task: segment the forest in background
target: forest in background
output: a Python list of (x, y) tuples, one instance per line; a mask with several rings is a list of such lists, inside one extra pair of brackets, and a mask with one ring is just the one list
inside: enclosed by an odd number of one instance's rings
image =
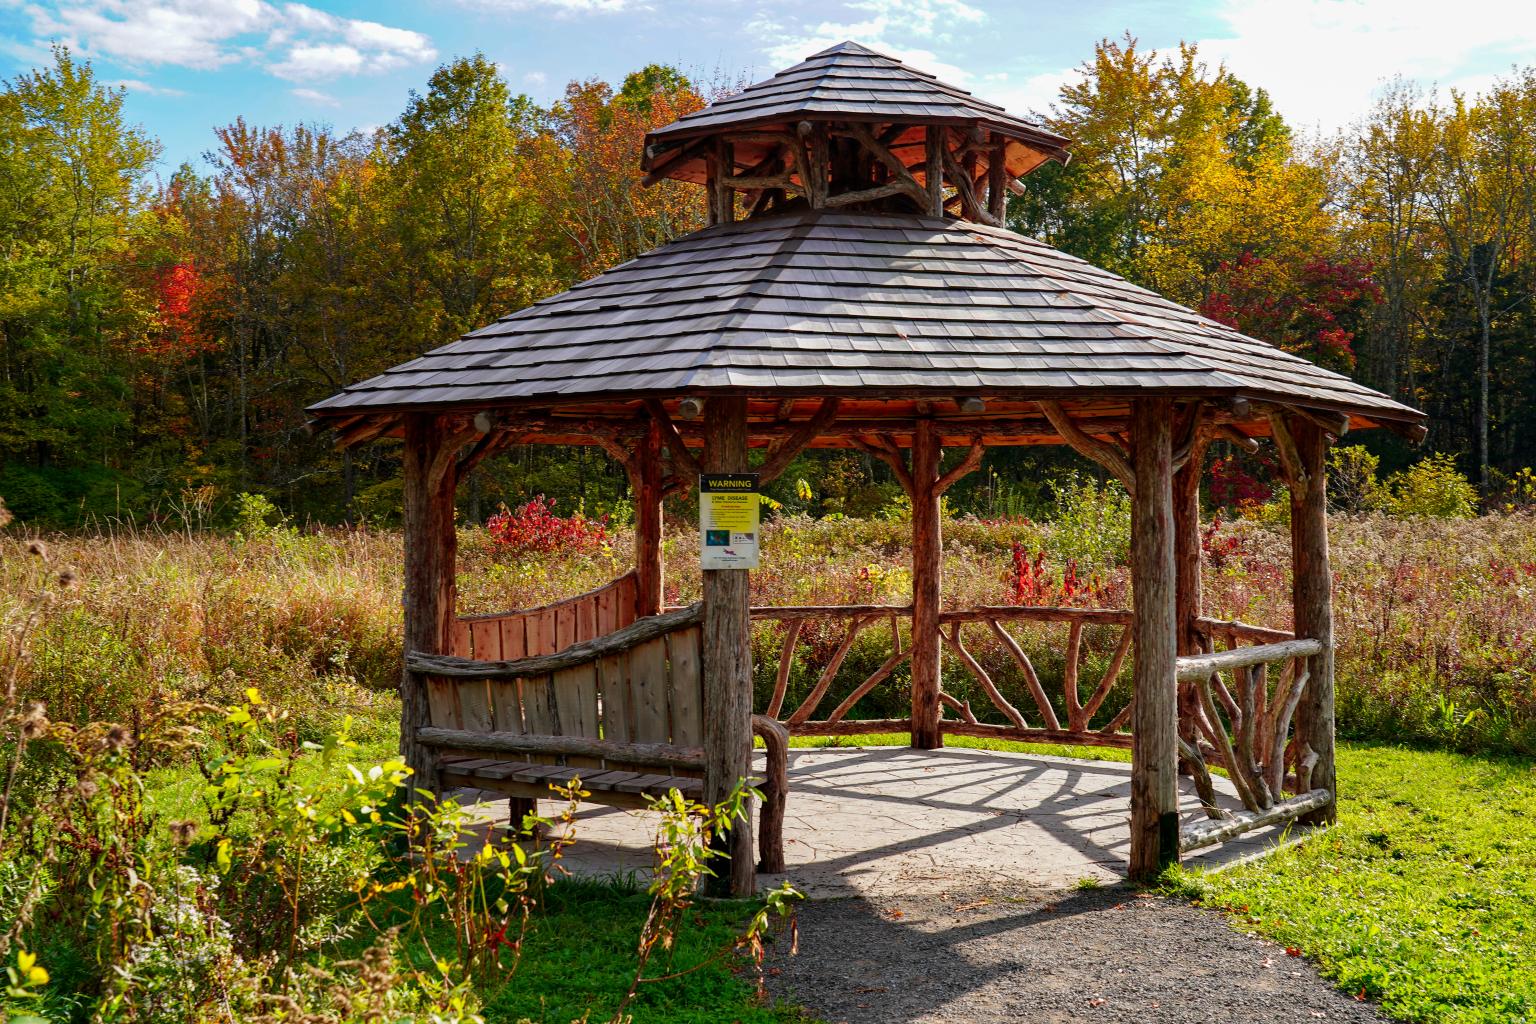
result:
[[(669, 67), (647, 65), (617, 85), (578, 80), (549, 108), (514, 93), (482, 54), (442, 65), (394, 122), (366, 135), (317, 125), (263, 126), (240, 119), (213, 132), (202, 164), (160, 172), (157, 142), (124, 118), (123, 93), (98, 82), (89, 64), (59, 48), (52, 64), (6, 82), (0, 94), (0, 494), (22, 521), (50, 528), (115, 517), (200, 524), (218, 520), (242, 493), (264, 495), (290, 514), (315, 521), (389, 521), (399, 512), (398, 445), (386, 440), (346, 454), (306, 430), (305, 405), (702, 225), (703, 190), (674, 182), (640, 188), (638, 158), (643, 135), (739, 84), (702, 84)], [(1205, 63), (1193, 47), (1153, 54), (1129, 39), (1101, 42), (1045, 119), (1076, 142), (1072, 163), (1035, 172), (1007, 211), (1012, 226), (1427, 410), (1432, 430), (1422, 451), (1385, 437), (1365, 437), (1384, 469), (1399, 470), (1430, 451), (1452, 455), (1491, 507), (1505, 501), (1536, 452), (1536, 68), (1515, 69), (1481, 94), (1443, 96), (1407, 80), (1385, 83), (1371, 112), (1337, 137), (1307, 138), (1292, 130), (1261, 88)], [(541, 493), (597, 513), (624, 511), (625, 477), (601, 451), (516, 449), (479, 467), (460, 492), (469, 520)], [(883, 468), (856, 454), (811, 452), (786, 474), (778, 499), (795, 512), (872, 514), (893, 496)], [(1000, 449), (950, 499), (960, 511), (1024, 514), (1043, 501), (1060, 452)], [(1231, 466), (1214, 501), (1236, 500), (1263, 481), (1264, 465)]]

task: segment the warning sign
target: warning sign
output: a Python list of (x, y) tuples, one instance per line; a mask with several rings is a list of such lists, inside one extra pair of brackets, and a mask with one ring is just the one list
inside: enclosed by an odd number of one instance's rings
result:
[(760, 500), (758, 493), (758, 477), (754, 474), (703, 474), (700, 478), (701, 565), (703, 569), (754, 569), (759, 567)]

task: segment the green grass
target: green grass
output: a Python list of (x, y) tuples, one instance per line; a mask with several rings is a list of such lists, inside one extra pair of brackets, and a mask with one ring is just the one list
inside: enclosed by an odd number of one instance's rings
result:
[(1213, 875), (1184, 876), (1176, 891), (1198, 893), (1204, 903), (1232, 911), (1235, 924), (1301, 951), (1344, 990), (1381, 1003), (1386, 1012), (1405, 1021), (1469, 1024), (1536, 1020), (1536, 770), (1529, 759), (1503, 759), (1348, 743), (1340, 748), (1340, 810), (1338, 826), (1259, 862)]
[[(534, 922), (517, 972), (504, 987), (482, 991), (487, 1024), (515, 1024), (524, 1018), (538, 1024), (563, 1024), (575, 1020), (608, 1021), (633, 978), (637, 961), (636, 942), (649, 905), (647, 894), (622, 885), (569, 880), (553, 887)], [(714, 955), (729, 946), (752, 910), (745, 902), (704, 902), (689, 913), (670, 959), (671, 973), (689, 971), (680, 977), (645, 985), (628, 1011), (636, 1020), (661, 1024), (714, 1024), (723, 1020), (750, 1024), (780, 1024), (804, 1020), (797, 1008), (756, 1004), (750, 969)], [(650, 974), (667, 973), (668, 957), (663, 953), (647, 968)]]

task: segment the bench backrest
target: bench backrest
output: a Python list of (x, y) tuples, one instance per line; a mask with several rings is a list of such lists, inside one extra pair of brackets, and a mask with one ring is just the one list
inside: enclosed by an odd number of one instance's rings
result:
[[(645, 641), (628, 650), (535, 677), (501, 680), (430, 679), (428, 691), (433, 726), (477, 732), (504, 732), (528, 735), (579, 737), (634, 743), (654, 743), (697, 748), (703, 745), (703, 682), (701, 668), (701, 626), (693, 624)], [(605, 766), (613, 770), (625, 767), (604, 758)]]
[(448, 654), (485, 661), (516, 660), (526, 657), (556, 653), (576, 643), (611, 633), (634, 622), (637, 596), (637, 578), (633, 570), (597, 589), (566, 600), (537, 608), (461, 617), (456, 620)]

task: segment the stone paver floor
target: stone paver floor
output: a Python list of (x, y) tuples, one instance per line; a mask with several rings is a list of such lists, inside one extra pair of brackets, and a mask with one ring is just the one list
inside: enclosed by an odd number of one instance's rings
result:
[[(790, 789), (785, 823), (787, 878), (812, 898), (950, 892), (961, 886), (1025, 885), (1060, 889), (1089, 878), (1109, 883), (1124, 877), (1128, 846), (1130, 764), (958, 748), (935, 751), (871, 747), (795, 749), (790, 752)], [(566, 852), (565, 867), (578, 874), (599, 875), (634, 872), (643, 878), (650, 867), (654, 814), (585, 805), (576, 822), (578, 841)], [(1285, 830), (1261, 830), (1187, 859), (1186, 863), (1212, 866), (1272, 849)], [(1186, 823), (1203, 818), (1189, 781), (1181, 779), (1181, 807)], [(505, 802), (498, 799), (480, 805), (488, 821), (505, 821)], [(1225, 779), (1217, 778), (1218, 789), (1232, 807), (1240, 806)], [(777, 884), (776, 876), (760, 876), (764, 885)]]

